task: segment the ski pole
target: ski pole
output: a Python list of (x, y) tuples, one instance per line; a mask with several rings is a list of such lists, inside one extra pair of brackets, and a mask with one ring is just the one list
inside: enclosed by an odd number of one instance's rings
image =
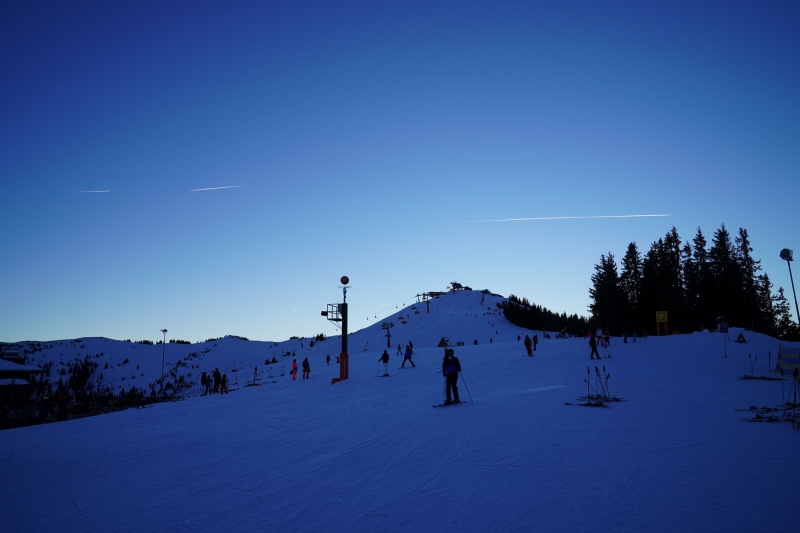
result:
[(596, 366), (596, 381), (599, 381), (599, 389), (601, 392), (603, 397), (605, 397), (606, 396), (605, 389), (603, 381), (603, 378), (599, 371), (599, 370)]
[(598, 397), (597, 399), (599, 400), (600, 399), (599, 396), (600, 396), (599, 391), (600, 389), (598, 381), (599, 381), (599, 371), (597, 366), (595, 367), (596, 373), (595, 372), (596, 380), (596, 385), (595, 389)]
[(600, 381), (599, 376), (599, 371), (597, 367), (595, 367), (595, 379), (598, 399), (600, 399), (601, 391), (602, 393), (602, 381)]
[(604, 396), (607, 400), (609, 395), (607, 385), (607, 377), (606, 377), (604, 382), (603, 378), (606, 376), (606, 372), (605, 367), (603, 367), (603, 371), (601, 375), (600, 376), (601, 382), (603, 385), (603, 390)]
[(443, 401), (442, 399), (443, 404), (446, 400), (447, 386), (447, 378), (445, 374), (443, 374), (444, 380)]
[(459, 372), (460, 375), (464, 384), (465, 388), (467, 391), (468, 395), (470, 398), (471, 403), (475, 403), (474, 402), (469, 391), (465, 380), (463, 376), (463, 373)]

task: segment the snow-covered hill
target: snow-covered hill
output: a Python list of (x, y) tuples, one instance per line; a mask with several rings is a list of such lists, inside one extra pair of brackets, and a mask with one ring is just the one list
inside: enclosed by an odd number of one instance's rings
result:
[[(328, 354), (334, 359), (341, 350), (341, 336), (331, 337), (319, 342), (309, 338), (285, 340), (280, 342), (244, 340), (233, 335), (213, 341), (193, 344), (145, 344), (101, 338), (93, 338), (19, 343), (29, 354), (28, 363), (40, 366), (51, 363), (47, 377), (54, 385), (69, 363), (76, 363), (87, 358), (97, 364), (97, 371), (92, 376), (95, 388), (106, 387), (116, 393), (134, 387), (159, 394), (163, 359), (166, 390), (179, 390), (177, 396), (183, 398), (201, 393), (200, 376), (203, 371), (210, 373), (216, 368), (228, 375), (232, 388), (237, 388), (252, 382), (258, 382), (287, 373), (293, 359), (308, 357), (313, 369), (325, 364)], [(461, 342), (470, 344), (514, 340), (520, 332), (504, 318), (497, 305), (506, 299), (500, 296), (476, 291), (458, 291), (424, 302), (410, 305), (390, 317), (348, 335), (348, 350), (353, 360), (367, 359), (387, 348), (394, 355), (399, 343), (404, 348), (410, 340), (416, 349), (437, 346), (443, 336), (455, 344)], [(265, 362), (277, 360), (277, 366), (268, 367)], [(387, 321), (393, 325), (387, 330), (382, 327)], [(187, 388), (180, 387), (178, 383), (185, 383)]]
[[(178, 374), (194, 379), (200, 371), (260, 368), (268, 355), (288, 366), (287, 350), (311, 361), (311, 379), (292, 381), (287, 373), (226, 395), (192, 396), (200, 391), (186, 390), (187, 400), (69, 421), (0, 432), (0, 463), (6, 490), (0, 504), (4, 531), (39, 531), (55, 527), (72, 531), (492, 531), (791, 531), (795, 487), (800, 469), (792, 458), (800, 435), (789, 422), (755, 423), (750, 406), (781, 407), (792, 382), (738, 379), (745, 375), (771, 375), (779, 341), (746, 331), (747, 344), (727, 343), (715, 332), (652, 338), (625, 344), (613, 337), (609, 358), (591, 362), (585, 339), (543, 339), (534, 357), (528, 357), (516, 336), (527, 334), (497, 314), (497, 298), (465, 290), (406, 310), (392, 317), (390, 377), (380, 377), (378, 358), (387, 343), (380, 322), (350, 335), (350, 380), (330, 385), (339, 368), (324, 357), (338, 353), (339, 339), (331, 338), (309, 347), (306, 339), (272, 343), (226, 338), (209, 344), (167, 345), (165, 358), (171, 365), (196, 352)], [(104, 371), (104, 380), (151, 381), (161, 373), (162, 346), (132, 345), (105, 339), (83, 339), (78, 343), (59, 341), (33, 355), (35, 361), (98, 354), (115, 370)], [(443, 399), (442, 349), (436, 347), (442, 336), (466, 344), (455, 349), (462, 363), (461, 406), (431, 409)], [(579, 406), (589, 387), (600, 387), (599, 373), (612, 396), (627, 398), (603, 408)], [(417, 368), (401, 369), (395, 346), (413, 341)], [(137, 364), (144, 376), (129, 378)]]

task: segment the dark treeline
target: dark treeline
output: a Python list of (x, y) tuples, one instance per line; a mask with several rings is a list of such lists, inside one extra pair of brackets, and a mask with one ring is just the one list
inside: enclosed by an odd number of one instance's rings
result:
[(558, 314), (538, 305), (531, 304), (526, 298), (519, 298), (511, 293), (506, 301), (498, 305), (508, 320), (515, 325), (533, 330), (537, 330), (561, 332), (573, 335), (581, 335), (587, 330), (587, 319), (574, 314), (569, 316), (565, 313)]
[(724, 224), (714, 233), (710, 248), (699, 226), (692, 241), (683, 243), (674, 227), (664, 237), (651, 244), (650, 249), (642, 256), (635, 242), (629, 244), (618, 269), (614, 254), (602, 255), (591, 278), (590, 298), (592, 302), (589, 307), (592, 325), (605, 328), (613, 335), (620, 335), (625, 331), (654, 332), (656, 326), (655, 313), (662, 310), (668, 313), (670, 331), (689, 332), (716, 328), (717, 318), (724, 315), (730, 325), (749, 329), (787, 340), (799, 340), (800, 332), (790, 317), (790, 305), (781, 286), (775, 294), (769, 276), (761, 271), (760, 261), (753, 258), (747, 231), (741, 227), (733, 240)]

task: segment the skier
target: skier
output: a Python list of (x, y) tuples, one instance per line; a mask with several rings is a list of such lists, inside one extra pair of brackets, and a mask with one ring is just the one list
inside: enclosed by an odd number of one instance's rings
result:
[(529, 357), (532, 357), (532, 342), (529, 336), (526, 334), (524, 341), (524, 345), (526, 350)]
[(404, 358), (400, 368), (404, 368), (404, 365), (406, 361), (410, 362), (412, 366), (413, 367), (417, 367), (416, 366), (412, 360), (412, 356), (413, 354), (412, 350), (410, 346), (407, 346), (405, 352)]
[(589, 343), (590, 348), (591, 346), (591, 350), (590, 359), (594, 359), (594, 356), (597, 355), (597, 358), (600, 359), (599, 352), (598, 354), (597, 347), (597, 343), (594, 336), (590, 336)]
[(609, 344), (609, 340), (608, 337), (603, 337), (601, 341), (601, 346), (604, 350), (604, 355), (606, 358), (610, 358), (610, 355), (608, 351)]
[(326, 358), (326, 364), (329, 366), (331, 358), (329, 354), (328, 354)]
[(202, 372), (200, 380), (201, 385), (203, 389), (203, 391), (202, 395), (206, 395), (207, 394), (209, 390), (208, 383), (208, 378), (206, 372)]
[(388, 354), (387, 350), (384, 350), (383, 353), (379, 359), (379, 361), (383, 361), (384, 371), (383, 377), (387, 377), (389, 376), (388, 369), (388, 365), (390, 358), (389, 354)]
[(445, 356), (442, 365), (442, 370), (443, 374), (446, 378), (446, 398), (445, 405), (456, 403), (460, 403), (458, 392), (457, 382), (459, 373), (461, 370), (460, 361), (455, 357), (453, 349), (449, 348), (445, 350)]
[(307, 379), (309, 378), (310, 370), (310, 366), (309, 362), (307, 358), (306, 357), (302, 363), (303, 373), (302, 377), (303, 379)]
[(399, 356), (403, 354), (402, 349), (400, 344), (398, 344), (396, 355), (397, 356)]
[(221, 375), (217, 367), (214, 371), (213, 374), (213, 392), (218, 394), (219, 390), (219, 386), (221, 378)]
[(298, 368), (297, 366), (296, 359), (293, 359), (292, 364), (292, 380), (295, 380)]
[(533, 348), (534, 351), (536, 351), (537, 344), (539, 343), (538, 335), (535, 334), (532, 340)]
[(220, 385), (220, 392), (223, 393), (227, 393), (228, 391), (228, 379), (226, 374), (223, 374), (221, 378)]

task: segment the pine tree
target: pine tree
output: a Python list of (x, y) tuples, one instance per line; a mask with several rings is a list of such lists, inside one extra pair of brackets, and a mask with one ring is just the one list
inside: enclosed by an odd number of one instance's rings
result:
[(779, 287), (777, 295), (773, 297), (773, 307), (775, 312), (777, 337), (783, 340), (800, 340), (800, 332), (797, 326), (791, 317), (791, 307), (789, 302), (784, 293), (783, 287)]
[(730, 325), (743, 326), (742, 312), (741, 312), (736, 299), (740, 294), (741, 278), (739, 269), (735, 261), (733, 246), (729, 233), (723, 223), (720, 228), (715, 232), (709, 252), (710, 268), (713, 280), (713, 292), (711, 301), (715, 305), (714, 314), (726, 316)]
[(757, 277), (756, 288), (756, 303), (761, 323), (759, 331), (777, 337), (776, 313), (773, 305), (772, 284), (767, 274), (765, 273)]
[(684, 253), (685, 297), (691, 324), (701, 330), (713, 323), (714, 316), (710, 309), (711, 291), (712, 286), (709, 254), (706, 248), (707, 242), (699, 226), (697, 232), (692, 241), (691, 255)]
[(595, 266), (595, 272), (591, 278), (593, 285), (589, 290), (592, 301), (589, 308), (592, 314), (592, 323), (610, 331), (619, 332), (622, 325), (619, 319), (621, 303), (623, 298), (619, 284), (619, 276), (614, 256), (609, 252), (608, 256), (601, 255), (600, 263)]
[(739, 292), (738, 299), (741, 311), (746, 314), (743, 318), (749, 318), (749, 327), (753, 330), (765, 332), (769, 326), (765, 322), (760, 309), (758, 307), (757, 280), (756, 275), (761, 269), (759, 260), (754, 260), (751, 254), (753, 250), (750, 244), (747, 230), (740, 227), (735, 242), (735, 255), (736, 263), (739, 269), (739, 276), (742, 284), (738, 287)]
[(641, 296), (642, 276), (642, 258), (635, 242), (631, 242), (628, 246), (626, 253), (622, 260), (622, 270), (620, 275), (619, 284), (622, 295), (623, 303), (622, 309), (623, 319), (627, 325), (637, 329), (641, 322), (637, 319), (639, 315), (639, 301)]

